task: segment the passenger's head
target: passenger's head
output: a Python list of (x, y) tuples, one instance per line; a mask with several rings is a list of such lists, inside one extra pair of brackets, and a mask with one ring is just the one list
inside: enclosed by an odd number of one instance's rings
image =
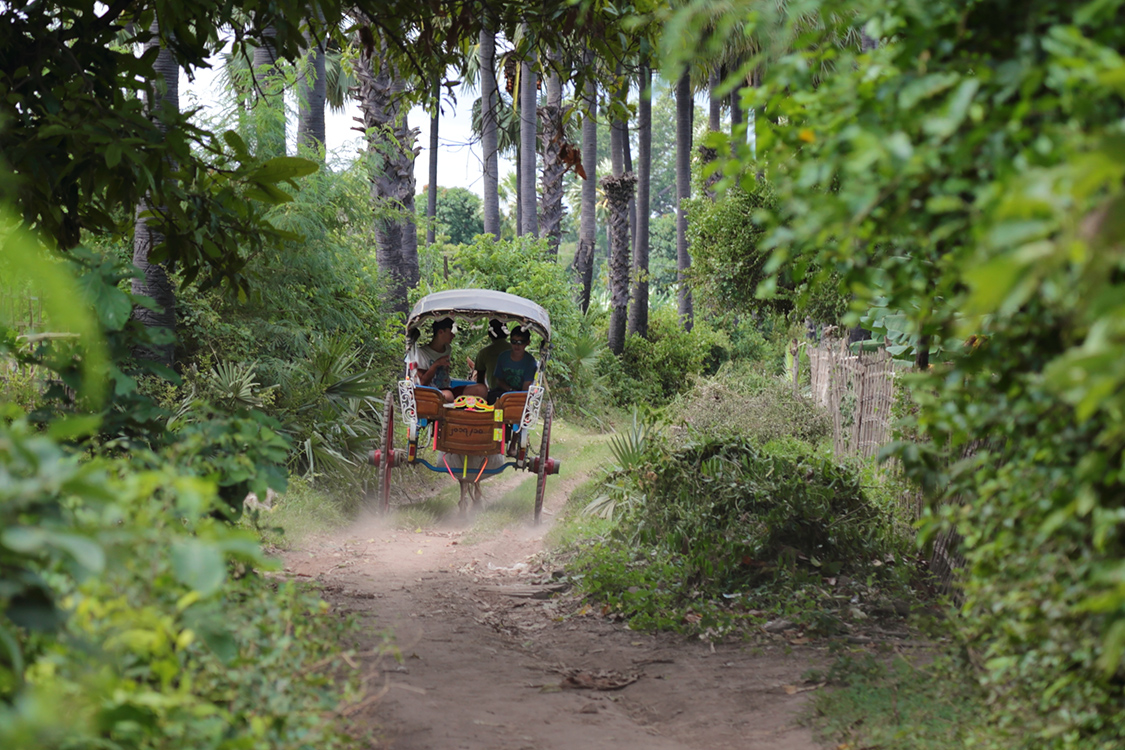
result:
[(451, 341), (455, 333), (454, 321), (450, 318), (443, 318), (433, 322), (431, 329), (435, 340), (443, 339)]
[(510, 333), (510, 342), (513, 348), (520, 347), (525, 349), (530, 342), (530, 332), (521, 327), (516, 327)]
[(506, 338), (509, 334), (507, 326), (501, 321), (497, 319), (490, 319), (488, 327), (488, 336), (492, 339), (497, 341)]

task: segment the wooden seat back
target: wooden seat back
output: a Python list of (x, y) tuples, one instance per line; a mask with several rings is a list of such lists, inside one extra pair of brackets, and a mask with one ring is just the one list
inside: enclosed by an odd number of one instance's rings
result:
[(418, 419), (437, 420), (442, 419), (445, 415), (446, 409), (444, 409), (445, 399), (441, 391), (433, 388), (425, 387), (415, 387), (414, 394)]
[(444, 409), (445, 413), (439, 423), (437, 443), (438, 450), (464, 455), (481, 456), (496, 454), (502, 452), (502, 442), (498, 439), (501, 423), (495, 421), (494, 412), (478, 412), (459, 409)]
[(519, 391), (517, 392), (508, 392), (501, 395), (497, 400), (495, 404), (495, 408), (504, 412), (503, 421), (508, 424), (517, 424), (521, 421), (528, 393), (525, 391)]

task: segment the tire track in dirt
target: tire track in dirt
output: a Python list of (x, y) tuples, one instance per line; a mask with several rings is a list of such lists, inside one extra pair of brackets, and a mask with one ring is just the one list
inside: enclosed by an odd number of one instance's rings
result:
[[(365, 519), (339, 534), (310, 538), (284, 555), (288, 574), (320, 582), (330, 603), (341, 613), (355, 613), (371, 637), (367, 643), (353, 644), (364, 657), (363, 673), (372, 675), (371, 699), (351, 718), (377, 732), (377, 747), (398, 750), (652, 749), (657, 750), (813, 750), (820, 746), (798, 721), (809, 695), (790, 692), (810, 667), (823, 667), (825, 652), (764, 635), (758, 643), (710, 644), (673, 635), (636, 633), (584, 606), (572, 593), (551, 593), (552, 573), (536, 562), (552, 515), (544, 514), (548, 522), (537, 528), (524, 524), (503, 529), (481, 542), (465, 543), (466, 530), (450, 526), (414, 532), (391, 528), (379, 519)], [(402, 660), (370, 655), (386, 630), (392, 631)], [(546, 510), (557, 512), (564, 503), (562, 482), (547, 499)], [(633, 679), (620, 689), (594, 689)], [(562, 684), (594, 686), (590, 689), (566, 687)]]

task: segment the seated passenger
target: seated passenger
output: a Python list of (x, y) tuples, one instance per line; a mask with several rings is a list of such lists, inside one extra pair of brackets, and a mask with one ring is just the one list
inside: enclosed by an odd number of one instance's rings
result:
[(413, 363), (416, 367), (414, 374), (416, 385), (430, 386), (441, 390), (446, 402), (451, 402), (459, 395), (470, 395), (484, 398), (487, 394), (487, 388), (480, 384), (452, 387), (450, 372), (451, 345), (455, 335), (453, 319), (445, 318), (432, 323), (432, 340), (426, 345), (416, 344), (407, 356), (407, 363)]
[(477, 384), (484, 384), (490, 391), (494, 383), (493, 373), (496, 365), (498, 356), (502, 353), (510, 350), (511, 346), (507, 339), (509, 332), (506, 326), (499, 320), (493, 319), (489, 322), (488, 333), (491, 342), (480, 350), (475, 359), (476, 378)]
[(529, 355), (526, 350), (530, 340), (530, 333), (522, 328), (515, 328), (510, 335), (511, 350), (500, 354), (493, 372), (493, 387), (488, 393), (488, 402), (493, 403), (505, 392), (526, 390), (533, 383), (537, 370), (537, 364), (533, 356)]

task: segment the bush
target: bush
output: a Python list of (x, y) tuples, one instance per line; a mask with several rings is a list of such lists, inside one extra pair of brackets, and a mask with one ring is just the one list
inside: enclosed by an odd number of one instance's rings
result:
[(829, 412), (814, 404), (794, 396), (790, 383), (780, 378), (763, 373), (760, 369), (728, 363), (722, 367), (716, 376), (698, 381), (678, 402), (677, 410), (686, 424), (698, 432), (729, 435), (745, 438), (759, 445), (785, 437), (791, 437), (815, 445), (831, 434), (832, 427)]
[(344, 747), (352, 744), (332, 714), (358, 687), (355, 673), (337, 672), (338, 640), (352, 628), (327, 612), (327, 606), (308, 590), (263, 578), (252, 566), (269, 567), (254, 536), (213, 517), (221, 506), (215, 482), (180, 472), (156, 456), (84, 460), (18, 421), (0, 428), (0, 474), (10, 480), (0, 484), (0, 639), (0, 746), (7, 748), (115, 747), (119, 748)]
[[(883, 565), (886, 560), (901, 562), (910, 542), (897, 535), (890, 513), (867, 500), (856, 472), (793, 440), (759, 445), (745, 439), (710, 440), (669, 451), (652, 441), (647, 461), (632, 473), (642, 498), (627, 505), (609, 543), (587, 550), (578, 560), (586, 590), (634, 620), (637, 627), (701, 629), (715, 625), (733, 605), (773, 610), (792, 597), (778, 594), (824, 576), (883, 577), (896, 565)], [(684, 611), (709, 614), (688, 617)]]
[(606, 357), (600, 362), (600, 373), (606, 377), (616, 404), (623, 405), (670, 399), (688, 389), (697, 376), (714, 374), (722, 363), (729, 359), (730, 341), (726, 334), (716, 329), (707, 320), (697, 320), (692, 331), (684, 331), (676, 309), (669, 305), (653, 309), (649, 324), (649, 339), (632, 334), (627, 338), (621, 359)]

